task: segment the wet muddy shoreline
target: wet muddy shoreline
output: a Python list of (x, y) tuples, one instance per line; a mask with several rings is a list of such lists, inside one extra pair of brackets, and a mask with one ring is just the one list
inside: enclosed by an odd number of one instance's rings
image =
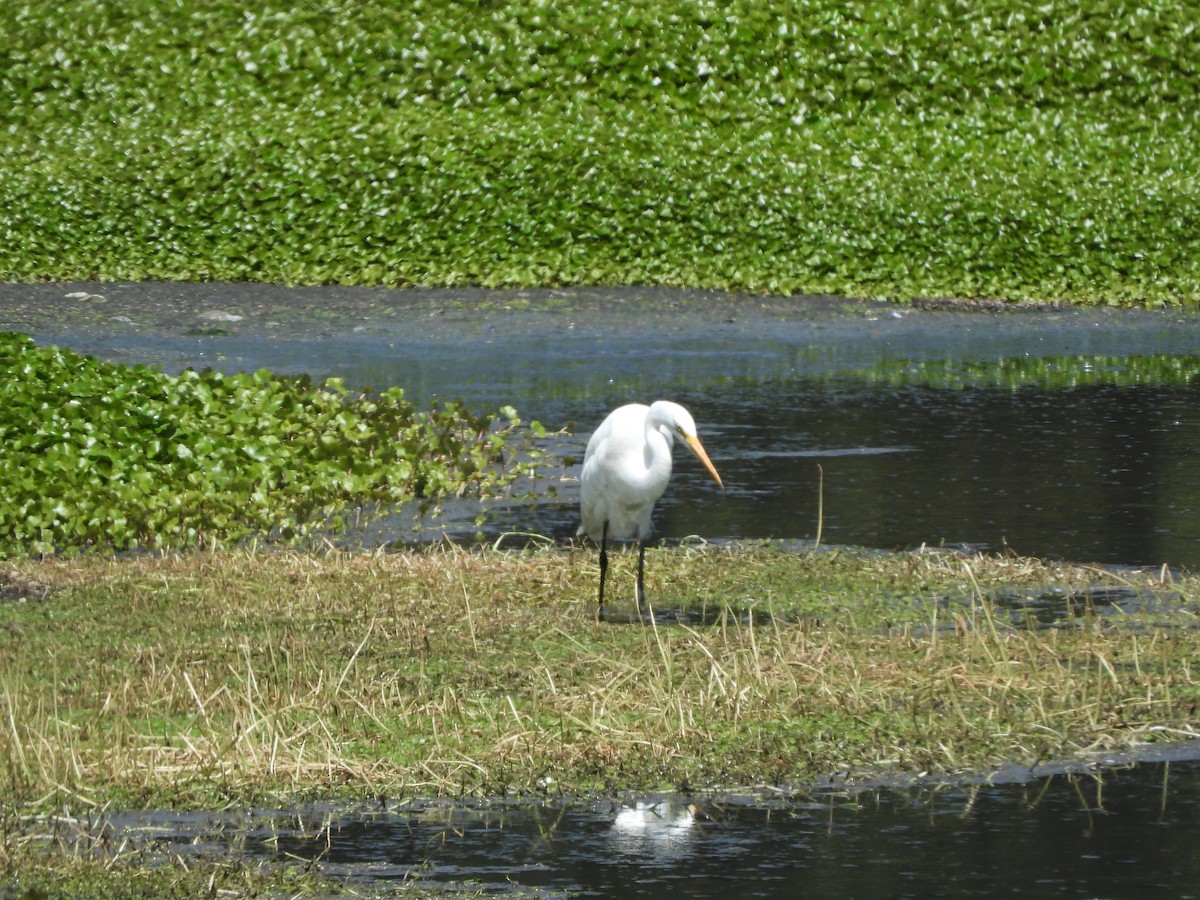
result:
[(106, 282), (0, 283), (0, 329), (37, 334), (184, 336), (240, 336), (294, 340), (357, 334), (401, 338), (486, 340), (498, 334), (546, 332), (665, 334), (728, 332), (764, 335), (857, 331), (866, 336), (919, 329), (947, 335), (982, 327), (998, 329), (1045, 326), (1076, 330), (1161, 328), (1165, 320), (1186, 327), (1200, 322), (1200, 314), (1183, 310), (1118, 309), (1049, 304), (1015, 306), (995, 301), (926, 300), (911, 305), (820, 295), (791, 297), (739, 295), (693, 289), (650, 287), (584, 287), (528, 289), (301, 286), (243, 283)]

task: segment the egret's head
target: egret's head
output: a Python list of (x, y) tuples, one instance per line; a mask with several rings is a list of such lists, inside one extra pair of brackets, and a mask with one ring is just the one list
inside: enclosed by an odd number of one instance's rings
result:
[(694, 419), (685, 408), (673, 402), (660, 400), (651, 405), (649, 412), (649, 418), (652, 425), (659, 428), (669, 441), (676, 437), (680, 438), (700, 461), (718, 484), (723, 487), (722, 481), (699, 439)]

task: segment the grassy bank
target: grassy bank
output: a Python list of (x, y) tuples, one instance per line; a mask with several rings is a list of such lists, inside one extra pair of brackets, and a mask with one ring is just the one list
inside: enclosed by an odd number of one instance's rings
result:
[(874, 0), (793, 4), (660, 2), (639, 5), (352, 3), (257, 4), (91, 0), (68, 7), (22, 0), (0, 6), (0, 278), (235, 279), (312, 283), (456, 284), (661, 283), (781, 292), (829, 292), (902, 298), (929, 296), (1073, 299), (1107, 303), (1179, 303), (1200, 299), (1200, 229), (1195, 228), (1200, 160), (1192, 125), (1200, 111), (1200, 36), (1171, 3), (1051, 2), (1035, 9), (1007, 0), (912, 7)]
[[(274, 795), (390, 796), (651, 789), (770, 782), (799, 783), (830, 772), (949, 771), (1070, 754), (1084, 748), (1163, 738), (1189, 730), (1200, 695), (1194, 664), (1200, 640), (1195, 626), (1200, 590), (1191, 579), (1163, 585), (1158, 572), (1118, 577), (1093, 569), (1022, 560), (934, 554), (875, 557), (853, 553), (789, 554), (762, 548), (739, 551), (694, 548), (653, 551), (647, 588), (660, 604), (709, 610), (709, 624), (648, 627), (594, 622), (595, 563), (590, 553), (497, 554), (447, 550), (380, 555), (198, 554), (180, 557), (7, 563), (0, 621), (7, 636), (0, 662), (5, 734), (0, 790), (23, 805), (146, 806), (247, 803)], [(1062, 628), (1028, 627), (989, 599), (997, 591), (1057, 587), (1077, 594)], [(1177, 597), (1170, 609), (1105, 615), (1081, 591), (1104, 584)], [(772, 616), (751, 621), (736, 615), (750, 608)], [(630, 559), (614, 570), (628, 582)]]

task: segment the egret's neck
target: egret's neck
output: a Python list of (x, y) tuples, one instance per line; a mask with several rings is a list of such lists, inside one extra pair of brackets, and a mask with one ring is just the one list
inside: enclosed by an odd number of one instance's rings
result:
[(659, 401), (649, 408), (646, 419), (646, 437), (648, 442), (654, 440), (653, 435), (658, 434), (665, 442), (668, 450), (672, 450), (674, 442), (674, 418), (669, 408), (669, 404)]
[(664, 441), (669, 452), (673, 449), (674, 441), (674, 429), (667, 423), (660, 421), (650, 421), (647, 425), (647, 441), (653, 441), (655, 434)]

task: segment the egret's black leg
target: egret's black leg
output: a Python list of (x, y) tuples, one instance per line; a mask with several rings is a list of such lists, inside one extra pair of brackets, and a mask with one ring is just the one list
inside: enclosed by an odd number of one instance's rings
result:
[(644, 614), (646, 610), (644, 584), (644, 556), (645, 546), (644, 542), (639, 540), (638, 545), (638, 564), (636, 584), (636, 596), (639, 614)]
[(603, 615), (605, 582), (606, 575), (608, 564), (608, 559), (606, 545), (607, 538), (608, 522), (605, 521), (602, 531), (602, 537), (599, 561), (600, 565), (599, 595), (597, 615), (597, 620), (601, 619)]

